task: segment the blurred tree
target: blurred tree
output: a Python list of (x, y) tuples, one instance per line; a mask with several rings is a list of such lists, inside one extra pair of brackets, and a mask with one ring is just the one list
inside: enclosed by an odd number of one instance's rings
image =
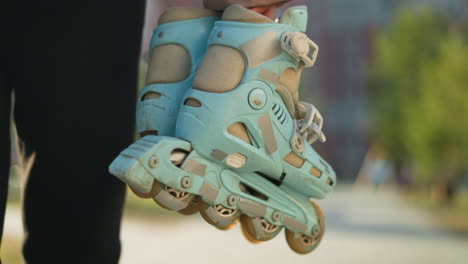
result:
[(375, 48), (375, 60), (370, 73), (370, 91), (373, 108), (373, 133), (376, 143), (382, 146), (398, 171), (402, 164), (409, 162), (415, 166), (415, 183), (421, 185), (433, 184), (441, 201), (447, 201), (455, 188), (457, 175), (466, 167), (465, 162), (468, 158), (468, 138), (464, 134), (468, 128), (468, 124), (465, 120), (468, 115), (468, 66), (468, 47), (461, 30), (449, 30), (449, 24), (444, 17), (437, 15), (429, 8), (417, 11), (413, 9), (401, 9), (396, 17), (396, 21), (387, 32), (383, 32), (377, 36)]

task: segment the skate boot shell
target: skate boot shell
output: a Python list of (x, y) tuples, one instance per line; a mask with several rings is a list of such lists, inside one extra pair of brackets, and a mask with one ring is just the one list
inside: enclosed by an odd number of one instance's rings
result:
[(210, 35), (207, 52), (194, 78), (193, 85), (182, 98), (176, 126), (176, 137), (145, 136), (124, 150), (110, 166), (110, 171), (139, 192), (144, 193), (165, 208), (181, 212), (193, 212), (196, 207), (207, 222), (222, 230), (229, 229), (240, 220), (243, 233), (250, 242), (257, 243), (272, 239), (284, 228), (289, 246), (297, 253), (304, 254), (313, 251), (321, 241), (325, 227), (324, 217), (320, 207), (309, 198), (324, 198), (336, 184), (335, 172), (315, 151), (309, 144), (317, 140), (326, 141), (322, 132), (323, 118), (314, 106), (298, 101), (297, 88), (302, 68), (313, 66), (319, 48), (301, 32), (305, 30), (307, 19), (306, 7), (298, 7), (288, 10), (278, 23), (235, 4), (228, 8), (223, 15), (223, 20), (217, 22)]
[(195, 8), (173, 8), (167, 10), (159, 19), (159, 25), (154, 29), (149, 51), (149, 64), (145, 87), (139, 93), (138, 97), (136, 117), (137, 129), (141, 136), (150, 135), (175, 136), (175, 122), (183, 95), (190, 88), (195, 73), (202, 58), (206, 51), (207, 41), (209, 35), (215, 22), (219, 17), (217, 13), (211, 10)]
[(307, 9), (302, 7), (290, 9), (283, 20), (292, 24), (273, 23), (270, 19), (237, 5), (227, 9), (223, 15), (222, 20), (217, 22), (208, 42), (209, 47), (193, 82), (193, 88), (188, 91), (183, 101), (197, 101), (196, 106), (183, 104), (180, 110), (177, 122), (176, 137), (189, 141), (197, 152), (210, 161), (229, 167), (237, 172), (249, 172), (263, 175), (273, 181), (284, 184), (309, 197), (322, 199), (330, 192), (336, 182), (336, 176), (330, 165), (317, 154), (310, 144), (317, 140), (326, 141), (322, 131), (323, 118), (313, 105), (298, 101), (298, 86), (302, 68), (313, 66), (319, 48), (299, 29), (304, 30), (307, 20)]

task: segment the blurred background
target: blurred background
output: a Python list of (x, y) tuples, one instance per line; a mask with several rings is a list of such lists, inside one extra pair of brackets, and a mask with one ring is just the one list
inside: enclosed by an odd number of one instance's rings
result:
[[(309, 8), (309, 25), (308, 34), (320, 47), (320, 54), (315, 67), (304, 72), (301, 89), (302, 100), (315, 104), (321, 111), (325, 119), (324, 128), (328, 141), (314, 146), (336, 170), (339, 180), (337, 190), (320, 203), (327, 217), (327, 231), (321, 246), (312, 255), (296, 256), (288, 247), (282, 235), (269, 242), (258, 245), (249, 244), (242, 236), (239, 227), (223, 232), (210, 226), (199, 216), (183, 217), (160, 208), (151, 201), (142, 200), (128, 192), (122, 232), (122, 263), (155, 263), (161, 261), (203, 263), (239, 263), (239, 261), (281, 263), (377, 263), (468, 263), (468, 135), (468, 71), (468, 0), (312, 0), (308, 1), (294, 1), (281, 8), (278, 13), (291, 5), (306, 4)], [(6, 219), (5, 234), (0, 254), (4, 263), (23, 263), (20, 253), (23, 236), (21, 217), (21, 188), (32, 159), (14, 155), (11, 172), (10, 196)], [(141, 77), (145, 76), (147, 46), (159, 14), (168, 6), (201, 5), (200, 1), (176, 1), (148, 0), (142, 48)], [(14, 153), (22, 152), (14, 138)]]

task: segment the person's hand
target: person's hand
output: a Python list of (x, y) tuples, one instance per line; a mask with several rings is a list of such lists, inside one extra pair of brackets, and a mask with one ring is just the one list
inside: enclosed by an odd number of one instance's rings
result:
[(222, 11), (228, 6), (234, 4), (239, 4), (254, 11), (269, 17), (274, 17), (274, 11), (276, 7), (280, 6), (285, 3), (292, 0), (204, 0), (204, 4), (206, 8), (214, 10)]

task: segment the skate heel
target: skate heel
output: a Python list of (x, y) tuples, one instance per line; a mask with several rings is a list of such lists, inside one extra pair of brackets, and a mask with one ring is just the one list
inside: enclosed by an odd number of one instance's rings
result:
[(187, 191), (193, 191), (193, 187), (201, 188), (192, 183), (192, 178), (197, 176), (188, 176), (191, 168), (196, 174), (198, 169), (194, 169), (194, 161), (189, 165), (185, 164), (186, 170), (179, 168), (189, 153), (191, 149), (190, 143), (176, 138), (155, 136), (146, 136), (131, 145), (121, 153), (112, 163), (109, 168), (109, 172), (120, 179), (127, 184), (136, 195), (142, 198), (151, 198), (162, 207), (171, 210), (179, 211), (192, 204), (194, 195)]
[(109, 173), (117, 177), (124, 182), (129, 185), (132, 189), (140, 194), (151, 193), (154, 180), (150, 173), (149, 174), (140, 161), (151, 149), (153, 145), (157, 143), (154, 139), (154, 137), (148, 136), (137, 141), (121, 152), (117, 158), (113, 161), (109, 167)]

